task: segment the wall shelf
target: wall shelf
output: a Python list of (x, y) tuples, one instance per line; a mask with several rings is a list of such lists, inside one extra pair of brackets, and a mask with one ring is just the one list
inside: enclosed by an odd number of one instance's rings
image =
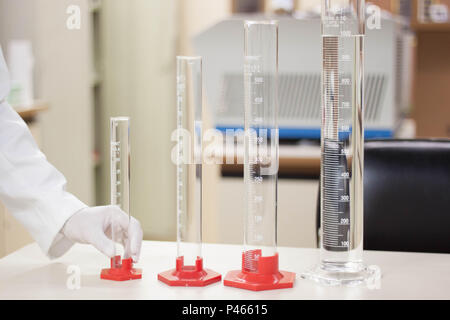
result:
[(33, 121), (38, 114), (49, 109), (49, 104), (45, 101), (39, 100), (35, 100), (32, 105), (28, 106), (13, 106), (13, 107), (18, 113), (22, 118), (24, 121), (29, 122)]

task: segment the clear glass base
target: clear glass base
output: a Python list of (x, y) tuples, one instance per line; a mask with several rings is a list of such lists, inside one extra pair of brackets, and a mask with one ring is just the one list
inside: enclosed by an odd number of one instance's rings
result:
[(379, 287), (381, 276), (381, 270), (376, 266), (370, 266), (368, 267), (362, 263), (357, 263), (349, 262), (347, 263), (323, 262), (311, 270), (310, 270), (301, 274), (301, 278), (315, 281), (323, 285), (330, 286), (365, 286), (375, 289)]

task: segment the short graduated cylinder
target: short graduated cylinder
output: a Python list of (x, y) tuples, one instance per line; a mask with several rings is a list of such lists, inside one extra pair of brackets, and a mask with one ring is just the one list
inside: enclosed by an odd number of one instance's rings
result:
[[(111, 138), (110, 145), (111, 158), (110, 173), (111, 182), (110, 186), (111, 190), (111, 204), (119, 207), (130, 216), (130, 158), (129, 135), (129, 117), (116, 117), (111, 119), (110, 124), (110, 134)], [(116, 233), (118, 227), (114, 226), (111, 234), (113, 242), (116, 243), (121, 242)], [(115, 255), (121, 255), (121, 250), (117, 244), (115, 247)], [(125, 256), (122, 258), (130, 258)]]
[[(117, 206), (128, 215), (128, 222), (130, 218), (130, 143), (129, 139), (130, 127), (130, 121), (128, 117), (114, 117), (110, 119), (110, 169), (111, 205)], [(114, 219), (111, 223), (111, 238), (114, 244), (114, 256), (111, 260), (111, 269), (106, 269), (102, 270), (101, 278), (105, 279), (122, 281), (141, 278), (141, 270), (132, 268), (132, 259), (123, 252), (118, 243), (122, 243), (126, 240), (118, 237), (124, 233), (118, 231), (124, 226)]]
[(278, 87), (278, 25), (276, 21), (247, 21), (244, 23), (245, 35), (244, 73), (245, 97), (245, 143), (244, 166), (245, 198), (244, 233), (244, 248), (242, 256), (242, 270), (229, 272), (223, 284), (236, 287), (253, 290), (261, 290), (292, 287), (295, 274), (278, 271), (277, 237), (277, 195), (278, 151), (279, 146), (278, 135)]
[(222, 279), (220, 275), (208, 269), (203, 269), (202, 246), (202, 113), (202, 57), (177, 57), (177, 129), (174, 137), (177, 143), (176, 150), (177, 204), (177, 252), (176, 269), (161, 273), (158, 278), (169, 285), (180, 286), (203, 286)]
[(322, 95), (321, 173), (321, 193), (320, 206), (321, 210), (320, 265), (314, 272), (305, 275), (326, 284), (356, 284), (366, 279), (369, 274), (363, 262), (363, 189), (364, 145), (363, 114), (364, 90), (363, 86), (364, 74), (364, 49), (365, 17), (364, 0), (322, 0), (322, 48), (323, 52)]

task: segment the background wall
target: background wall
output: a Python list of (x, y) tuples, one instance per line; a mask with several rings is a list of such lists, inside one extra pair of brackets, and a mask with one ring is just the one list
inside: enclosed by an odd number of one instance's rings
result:
[(56, 166), (66, 177), (68, 181), (68, 189), (88, 204), (94, 204), (94, 186), (92, 162), (92, 124), (89, 84), (90, 80), (89, 33), (89, 20), (85, 20), (80, 30), (70, 31), (65, 27), (67, 18), (66, 9), (70, 4), (79, 5), (82, 10), (82, 16), (87, 17), (87, 0), (63, 0), (59, 1), (45, 0), (0, 0), (0, 43), (6, 56), (8, 41), (15, 39), (27, 39), (32, 41), (35, 60), (35, 97), (46, 100), (50, 106), (50, 110), (42, 115), (42, 148), (50, 162)]
[(190, 55), (194, 54), (191, 42), (192, 37), (203, 30), (231, 14), (231, 0), (216, 0), (212, 1), (208, 0), (188, 0), (190, 1), (177, 0), (178, 6), (179, 32), (178, 43), (179, 45), (178, 50), (178, 54), (183, 55)]
[[(88, 205), (95, 205), (94, 183), (93, 138), (93, 112), (91, 91), (92, 77), (92, 58), (91, 53), (89, 9), (87, 0), (36, 0), (35, 5), (36, 24), (33, 28), (35, 35), (35, 43), (37, 96), (50, 102), (50, 111), (42, 115), (42, 140), (43, 150), (50, 161), (65, 175), (68, 182), (68, 189)], [(79, 5), (81, 9), (81, 30), (70, 30), (65, 27), (68, 16), (66, 10), (69, 5)]]
[(128, 1), (110, 0), (103, 2), (102, 13), (102, 31), (101, 35), (103, 62), (103, 109), (101, 122), (103, 137), (101, 180), (102, 188), (101, 203), (109, 203), (109, 116), (127, 115), (131, 117), (131, 145), (132, 149), (131, 188), (131, 213), (141, 221), (146, 239), (164, 240), (175, 239), (175, 169), (170, 160), (171, 148), (170, 135), (175, 126), (175, 61), (178, 25), (176, 1), (158, 1), (136, 0)]

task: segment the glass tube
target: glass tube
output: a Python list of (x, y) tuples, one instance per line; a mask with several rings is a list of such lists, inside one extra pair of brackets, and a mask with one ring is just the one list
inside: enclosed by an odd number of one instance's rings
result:
[(364, 97), (364, 50), (365, 16), (364, 0), (322, 0), (322, 48), (323, 52), (322, 97), (321, 171), (321, 220), (320, 265), (310, 277), (325, 284), (357, 284), (368, 279), (369, 272), (363, 263), (363, 186), (364, 152), (363, 107)]
[(246, 271), (257, 271), (258, 260), (262, 256), (275, 256), (277, 249), (277, 185), (278, 163), (278, 128), (277, 119), (278, 109), (277, 84), (278, 62), (278, 25), (276, 21), (246, 21), (244, 25), (245, 31), (244, 81), (245, 85), (245, 139), (244, 172), (246, 207), (244, 221), (244, 258), (243, 265)]
[(201, 57), (177, 57), (177, 136), (178, 140), (177, 145), (177, 252), (178, 259), (182, 257), (185, 265), (195, 265), (197, 259), (201, 258), (202, 226), (202, 61)]
[[(129, 138), (130, 122), (128, 117), (114, 117), (110, 119), (110, 133), (111, 167), (111, 205), (119, 206), (124, 212), (130, 215), (130, 149)], [(125, 239), (120, 239), (118, 229), (120, 227), (118, 223), (112, 220), (111, 229), (111, 237), (115, 245), (115, 256), (119, 256), (121, 251), (117, 243), (123, 243)], [(116, 267), (115, 263), (121, 263), (114, 258), (112, 267)], [(131, 257), (123, 257), (125, 260)]]

